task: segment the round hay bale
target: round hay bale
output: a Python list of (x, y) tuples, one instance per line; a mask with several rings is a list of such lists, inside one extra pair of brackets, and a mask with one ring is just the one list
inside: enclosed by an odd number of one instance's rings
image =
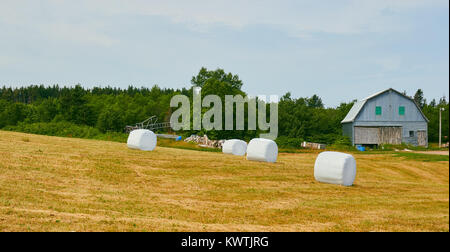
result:
[(236, 139), (231, 139), (233, 140), (227, 140), (223, 143), (222, 148), (223, 153), (228, 154), (236, 155), (238, 156), (244, 156), (247, 150), (247, 143), (244, 141)]
[(345, 186), (352, 186), (356, 176), (356, 162), (353, 156), (349, 154), (337, 152), (321, 152), (318, 156), (315, 162), (314, 171), (314, 176), (316, 180), (322, 182), (326, 183), (337, 184)]
[(276, 143), (272, 140), (260, 138), (255, 138), (250, 141), (247, 148), (247, 160), (259, 161), (268, 162), (272, 162), (272, 163), (276, 162), (278, 154), (278, 147)]
[(135, 149), (139, 149), (145, 151), (151, 151), (155, 149), (157, 142), (157, 138), (155, 134), (152, 131), (144, 129), (138, 129), (130, 132), (127, 142), (127, 146), (130, 148)]

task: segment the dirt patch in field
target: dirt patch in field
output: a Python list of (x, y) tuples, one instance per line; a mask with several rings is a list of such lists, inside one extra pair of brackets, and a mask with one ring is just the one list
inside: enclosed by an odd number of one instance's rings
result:
[(447, 156), (449, 155), (449, 151), (412, 151), (412, 153), (428, 154), (437, 155), (447, 155)]

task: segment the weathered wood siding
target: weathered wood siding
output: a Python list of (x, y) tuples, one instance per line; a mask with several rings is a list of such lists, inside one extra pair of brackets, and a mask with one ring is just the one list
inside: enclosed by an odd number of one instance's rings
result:
[(398, 145), (402, 143), (402, 128), (400, 127), (380, 127), (379, 130), (379, 137), (378, 144), (393, 144)]
[(353, 137), (353, 124), (351, 123), (344, 123), (343, 126), (343, 135), (349, 137), (351, 140)]
[[(420, 131), (425, 131), (427, 135), (427, 123), (426, 121), (422, 122), (364, 122), (358, 121), (353, 123), (353, 128), (360, 127), (401, 127), (402, 129), (402, 142), (414, 145), (418, 145), (418, 137), (417, 132)], [(414, 136), (410, 138), (409, 134), (410, 130), (414, 132)], [(353, 144), (358, 144), (355, 142), (353, 142)]]
[(354, 130), (355, 137), (354, 144), (402, 144), (402, 127), (355, 127)]
[(354, 144), (378, 144), (379, 142), (379, 129), (376, 127), (355, 127), (354, 129), (354, 133), (355, 137)]
[(425, 131), (419, 130), (421, 131), (417, 131), (417, 137), (418, 141), (417, 145), (420, 146), (427, 146), (428, 139), (426, 131)]

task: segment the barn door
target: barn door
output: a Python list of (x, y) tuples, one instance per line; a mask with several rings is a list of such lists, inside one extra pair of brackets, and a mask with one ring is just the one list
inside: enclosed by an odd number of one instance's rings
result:
[(379, 131), (378, 128), (374, 127), (355, 127), (354, 130), (354, 139), (355, 137), (354, 143), (357, 144), (378, 144), (379, 135)]
[(379, 130), (379, 139), (378, 144), (387, 144), (400, 145), (402, 142), (402, 127), (380, 127)]
[(419, 146), (427, 146), (427, 135), (426, 131), (422, 130), (421, 131), (417, 131), (417, 135), (418, 143)]

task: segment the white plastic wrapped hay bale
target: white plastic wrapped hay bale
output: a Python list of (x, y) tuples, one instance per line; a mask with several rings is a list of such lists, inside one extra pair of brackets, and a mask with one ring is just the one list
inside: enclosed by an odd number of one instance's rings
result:
[(349, 154), (342, 153), (336, 152), (321, 152), (318, 156), (315, 162), (314, 171), (314, 176), (317, 181), (328, 183), (337, 184), (345, 186), (351, 186), (355, 180), (356, 174), (356, 162), (353, 156)]
[(247, 143), (244, 141), (236, 139), (231, 139), (233, 140), (227, 140), (223, 143), (222, 148), (223, 153), (228, 154), (230, 154), (240, 156), (244, 156), (247, 150)]
[(259, 161), (268, 162), (276, 162), (278, 154), (278, 148), (277, 144), (273, 141), (268, 139), (259, 138), (255, 138), (250, 141), (247, 147), (247, 160)]
[(135, 149), (139, 149), (145, 151), (151, 151), (155, 149), (157, 142), (157, 138), (155, 134), (152, 131), (144, 129), (138, 129), (130, 132), (127, 142), (127, 146), (130, 148)]

